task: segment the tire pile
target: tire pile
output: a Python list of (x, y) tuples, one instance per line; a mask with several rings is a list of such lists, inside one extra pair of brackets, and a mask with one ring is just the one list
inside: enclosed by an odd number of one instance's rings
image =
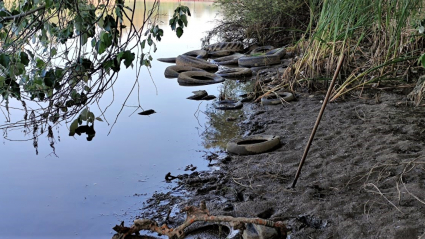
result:
[[(176, 57), (162, 58), (158, 58), (158, 61), (175, 64), (166, 68), (164, 74), (166, 78), (177, 78), (179, 85), (186, 86), (206, 85), (220, 83), (228, 79), (246, 79), (252, 77), (253, 70), (279, 64), (286, 54), (286, 50), (284, 47), (280, 48), (275, 48), (272, 46), (257, 47), (246, 54), (242, 54), (245, 50), (242, 43), (234, 42), (223, 42), (204, 46), (203, 49), (190, 51)], [(228, 110), (240, 109), (242, 106), (242, 101), (237, 101), (226, 100), (215, 103), (215, 109)], [(265, 104), (273, 104), (278, 103), (281, 101), (266, 99)], [(225, 66), (233, 66), (231, 67), (223, 67)]]
[[(177, 78), (179, 84), (184, 86), (213, 84), (222, 82), (226, 79), (244, 79), (252, 76), (252, 67), (266, 67), (271, 65), (280, 64), (280, 59), (284, 57), (286, 53), (285, 48), (276, 48), (269, 46), (259, 47), (251, 51), (248, 55), (242, 54), (245, 51), (242, 43), (230, 42), (224, 42), (205, 46), (203, 49), (190, 51), (176, 57), (164, 58), (159, 58), (158, 61), (169, 63), (176, 63), (174, 65), (167, 67), (164, 73), (166, 78)], [(228, 68), (219, 70), (219, 66), (231, 66), (238, 65), (239, 67)], [(212, 60), (207, 61), (208, 57)]]

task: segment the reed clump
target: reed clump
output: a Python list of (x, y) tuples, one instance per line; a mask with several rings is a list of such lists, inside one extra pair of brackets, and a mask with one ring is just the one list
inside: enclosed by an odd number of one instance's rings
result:
[(219, 7), (222, 18), (217, 27), (210, 31), (206, 39), (207, 43), (212, 37), (218, 37), (220, 41), (235, 41), (244, 42), (248, 45), (256, 44), (281, 46), (284, 44), (293, 43), (294, 39), (299, 39), (303, 32), (307, 29), (310, 15), (307, 2), (303, 0), (288, 0), (282, 1), (278, 0), (216, 0), (214, 4)]
[(305, 80), (330, 79), (336, 68), (338, 58), (342, 53), (347, 56), (340, 74), (341, 79), (335, 89), (332, 99), (333, 100), (348, 92), (368, 84), (390, 80), (406, 81), (414, 74), (412, 68), (419, 68), (418, 59), (423, 52), (424, 44), (424, 39), (417, 29), (423, 16), (421, 12), (423, 5), (423, 0), (358, 0), (354, 1), (344, 0), (310, 0), (311, 24), (305, 35), (296, 45), (300, 52), (300, 57), (295, 64), (288, 68), (282, 78), (284, 84), (288, 84), (293, 87), (299, 85), (298, 82), (311, 82)]

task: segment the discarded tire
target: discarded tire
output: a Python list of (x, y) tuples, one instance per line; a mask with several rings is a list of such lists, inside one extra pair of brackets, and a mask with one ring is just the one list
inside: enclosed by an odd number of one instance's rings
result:
[(242, 139), (238, 139), (228, 142), (227, 147), (227, 151), (234, 154), (242, 155), (257, 154), (269, 151), (276, 147), (280, 144), (280, 137), (271, 135), (253, 135), (255, 136), (250, 136)]
[(217, 51), (211, 52), (208, 54), (212, 57), (221, 57), (228, 56), (234, 53), (235, 53), (235, 51), (227, 50), (220, 50), (222, 51)]
[(204, 97), (200, 100), (212, 100), (216, 98), (216, 96), (212, 95), (208, 95)]
[(274, 49), (274, 47), (272, 46), (261, 46), (263, 47), (258, 47), (252, 50), (250, 53), (252, 55), (260, 53), (265, 53), (270, 51)]
[(209, 71), (216, 71), (218, 70), (218, 66), (207, 61), (202, 59), (197, 58), (190, 56), (183, 55), (179, 55), (176, 60), (176, 65), (183, 66), (190, 66), (198, 68)]
[(158, 61), (166, 63), (176, 63), (176, 57), (171, 57), (167, 58), (157, 58)]
[(184, 86), (197, 85), (203, 85), (219, 83), (224, 81), (225, 79), (220, 76), (217, 75), (212, 73), (200, 71), (188, 71), (186, 72), (180, 73), (178, 77), (178, 82), (179, 84)]
[(222, 65), (237, 65), (238, 63), (238, 59), (245, 56), (244, 54), (237, 53), (235, 54), (218, 58), (212, 60), (215, 64)]
[(242, 43), (234, 42), (222, 42), (224, 43), (219, 43), (208, 45), (203, 47), (203, 50), (205, 50), (209, 52), (220, 51), (224, 50), (228, 50), (232, 51), (237, 52), (243, 51), (243, 45)]
[(236, 78), (247, 77), (252, 76), (252, 70), (249, 68), (231, 68), (229, 69), (217, 71), (216, 74), (223, 77), (232, 78)]
[(177, 78), (180, 73), (188, 71), (205, 71), (205, 70), (198, 68), (190, 66), (184, 66), (172, 65), (174, 66), (170, 66), (165, 69), (164, 76), (167, 78)]
[(183, 54), (183, 55), (190, 56), (198, 58), (205, 58), (208, 54), (208, 52), (204, 50), (192, 50), (194, 51), (190, 51)]
[(294, 100), (295, 98), (293, 94), (289, 92), (285, 92), (281, 91), (281, 92), (272, 93), (265, 97), (261, 98), (261, 103), (264, 105), (273, 105), (280, 104), (284, 102), (288, 102)]
[(200, 100), (207, 96), (208, 96), (208, 95), (207, 91), (203, 90), (197, 90), (199, 91), (194, 91), (191, 93), (195, 94), (186, 98), (188, 99), (193, 100)]
[(266, 52), (266, 55), (278, 55), (280, 59), (284, 58), (286, 54), (286, 48), (284, 47), (280, 48), (277, 48), (272, 50), (268, 52)]
[(255, 67), (272, 65), (281, 63), (280, 62), (280, 57), (277, 55), (263, 55), (259, 56), (252, 56), (242, 57), (238, 59), (238, 63), (240, 66), (247, 67)]
[(223, 223), (221, 224), (214, 224), (199, 226), (193, 228), (187, 228), (185, 231), (185, 235), (184, 239), (192, 239), (203, 238), (207, 239), (218, 238), (230, 238), (228, 237), (231, 231), (233, 231), (232, 228), (227, 225), (227, 223)]
[(227, 100), (221, 100), (223, 101), (219, 101), (214, 104), (214, 108), (222, 110), (235, 110), (240, 109), (244, 106), (243, 105), (241, 101)]

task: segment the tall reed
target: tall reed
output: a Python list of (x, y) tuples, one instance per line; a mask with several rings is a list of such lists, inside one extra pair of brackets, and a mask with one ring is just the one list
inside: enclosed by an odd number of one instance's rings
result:
[(298, 44), (303, 54), (294, 66), (288, 69), (284, 76), (293, 80), (323, 78), (330, 78), (336, 67), (336, 63), (339, 55), (346, 54), (346, 60), (343, 67), (342, 74), (346, 78), (336, 89), (333, 99), (349, 91), (365, 84), (389, 78), (403, 78), (406, 73), (405, 68), (415, 63), (423, 49), (423, 42), (422, 37), (418, 36), (414, 24), (419, 18), (421, 13), (423, 0), (310, 0), (309, 4), (311, 11), (310, 31)]

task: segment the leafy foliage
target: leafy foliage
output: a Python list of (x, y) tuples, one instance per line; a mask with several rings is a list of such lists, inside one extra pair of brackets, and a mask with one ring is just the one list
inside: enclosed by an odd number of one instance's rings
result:
[[(151, 67), (152, 57), (150, 51), (157, 51), (156, 42), (161, 41), (164, 33), (157, 24), (159, 3), (154, 1), (151, 9), (144, 9), (144, 20), (142, 28), (133, 25), (134, 9), (139, 2), (134, 1), (132, 7), (126, 6), (124, 0), (106, 1), (93, 1), (81, 0), (77, 1), (59, 0), (23, 0), (6, 3), (0, 0), (0, 92), (1, 106), (7, 122), (0, 126), (6, 138), (8, 129), (23, 128), (32, 133), (29, 140), (34, 140), (35, 147), (38, 135), (43, 134), (47, 129), (60, 123), (72, 121), (70, 129), (70, 135), (86, 132), (90, 141), (95, 135), (94, 127), (95, 115), (86, 107), (99, 100), (104, 92), (111, 88), (123, 64), (126, 68), (142, 66)], [(180, 5), (176, 10), (172, 20), (176, 23), (170, 25), (180, 38), (187, 23), (187, 17), (190, 13), (189, 8)], [(24, 118), (17, 121), (11, 120), (10, 100), (21, 101)], [(31, 114), (31, 121), (27, 118)]]

